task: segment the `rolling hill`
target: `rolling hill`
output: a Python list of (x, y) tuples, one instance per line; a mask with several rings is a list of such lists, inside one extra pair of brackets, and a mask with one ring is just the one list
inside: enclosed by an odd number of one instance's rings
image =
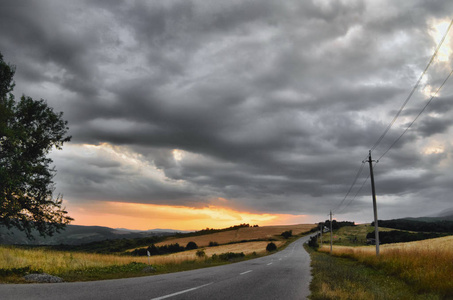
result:
[(42, 237), (36, 232), (33, 234), (36, 239), (29, 240), (24, 233), (16, 229), (11, 229), (9, 230), (5, 227), (0, 227), (0, 244), (15, 245), (57, 245), (61, 244), (72, 245), (76, 245), (99, 241), (110, 239), (137, 238), (142, 238), (152, 236), (165, 236), (173, 234), (176, 232), (182, 232), (169, 229), (159, 229), (144, 231), (140, 231), (124, 229), (115, 229), (107, 227), (96, 226), (67, 225), (65, 229), (59, 233), (57, 233), (50, 237)]

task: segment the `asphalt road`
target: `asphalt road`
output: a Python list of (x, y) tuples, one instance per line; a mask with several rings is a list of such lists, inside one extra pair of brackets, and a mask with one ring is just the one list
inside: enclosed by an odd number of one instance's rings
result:
[(309, 295), (310, 271), (310, 258), (308, 253), (303, 249), (302, 244), (310, 238), (305, 236), (294, 242), (284, 250), (268, 256), (232, 264), (222, 266), (168, 274), (125, 279), (85, 282), (46, 284), (0, 284), (0, 299), (50, 299), (66, 300), (77, 299), (106, 299), (110, 300), (121, 299), (131, 300), (136, 299), (158, 300), (163, 299), (226, 299), (230, 300), (239, 299), (283, 299), (287, 300), (296, 299), (305, 299)]

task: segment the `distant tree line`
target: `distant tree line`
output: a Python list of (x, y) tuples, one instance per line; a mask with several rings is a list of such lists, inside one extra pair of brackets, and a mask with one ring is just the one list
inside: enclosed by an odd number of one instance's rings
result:
[[(405, 231), (394, 230), (390, 231), (383, 231), (379, 232), (379, 240), (380, 244), (398, 243), (403, 242), (407, 242), (416, 241), (435, 238), (445, 236), (446, 234), (431, 232), (419, 232), (413, 233)], [(375, 239), (375, 231), (367, 234), (366, 239)]]
[(51, 246), (52, 250), (67, 251), (73, 251), (93, 253), (110, 253), (123, 252), (130, 249), (141, 247), (151, 244), (157, 243), (162, 241), (166, 238), (162, 236), (152, 236), (150, 237), (141, 238), (119, 239), (110, 239), (101, 241), (97, 241), (79, 245), (63, 245), (65, 244)]
[[(434, 232), (453, 233), (453, 221), (448, 221), (444, 220), (428, 222), (415, 220), (405, 219), (396, 219), (392, 220), (378, 220), (378, 225), (381, 227), (391, 228), (395, 229), (415, 231), (426, 232)], [(374, 226), (374, 221), (371, 225)]]
[(195, 242), (191, 241), (186, 246), (186, 247), (179, 245), (179, 243), (165, 245), (161, 246), (157, 246), (153, 244), (149, 247), (145, 248), (136, 249), (130, 253), (131, 255), (136, 256), (147, 256), (149, 251), (150, 256), (168, 254), (180, 252), (187, 250), (191, 250), (199, 248)]
[(203, 230), (187, 233), (177, 233), (173, 236), (178, 237), (191, 237), (198, 236), (215, 233), (240, 229), (241, 228), (255, 227), (259, 227), (259, 225), (252, 225), (245, 223), (237, 225), (235, 225), (227, 228), (219, 229), (210, 228), (202, 229)]
[[(332, 223), (332, 230), (336, 230), (342, 228), (340, 227), (351, 226), (355, 226), (355, 222), (349, 221), (339, 221), (333, 220)], [(324, 223), (324, 226), (330, 229), (330, 220), (326, 220)]]

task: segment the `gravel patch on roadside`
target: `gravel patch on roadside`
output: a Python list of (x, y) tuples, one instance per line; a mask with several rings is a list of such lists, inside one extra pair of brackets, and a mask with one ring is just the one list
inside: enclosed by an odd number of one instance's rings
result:
[(24, 277), (25, 280), (30, 282), (47, 283), (60, 283), (64, 281), (59, 277), (55, 276), (54, 276), (44, 273), (40, 274), (29, 274), (25, 276)]

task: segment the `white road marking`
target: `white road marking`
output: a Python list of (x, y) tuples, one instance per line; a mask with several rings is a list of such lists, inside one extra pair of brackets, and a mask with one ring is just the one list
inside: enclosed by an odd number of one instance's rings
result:
[(205, 287), (213, 283), (213, 282), (206, 284), (196, 287), (185, 290), (171, 294), (162, 296), (160, 297), (150, 299), (152, 300), (160, 300), (168, 298), (175, 296), (192, 291)]
[(273, 263), (271, 262), (266, 265), (271, 265)]
[(242, 275), (252, 272), (254, 270), (250, 270), (246, 271), (239, 274)]

